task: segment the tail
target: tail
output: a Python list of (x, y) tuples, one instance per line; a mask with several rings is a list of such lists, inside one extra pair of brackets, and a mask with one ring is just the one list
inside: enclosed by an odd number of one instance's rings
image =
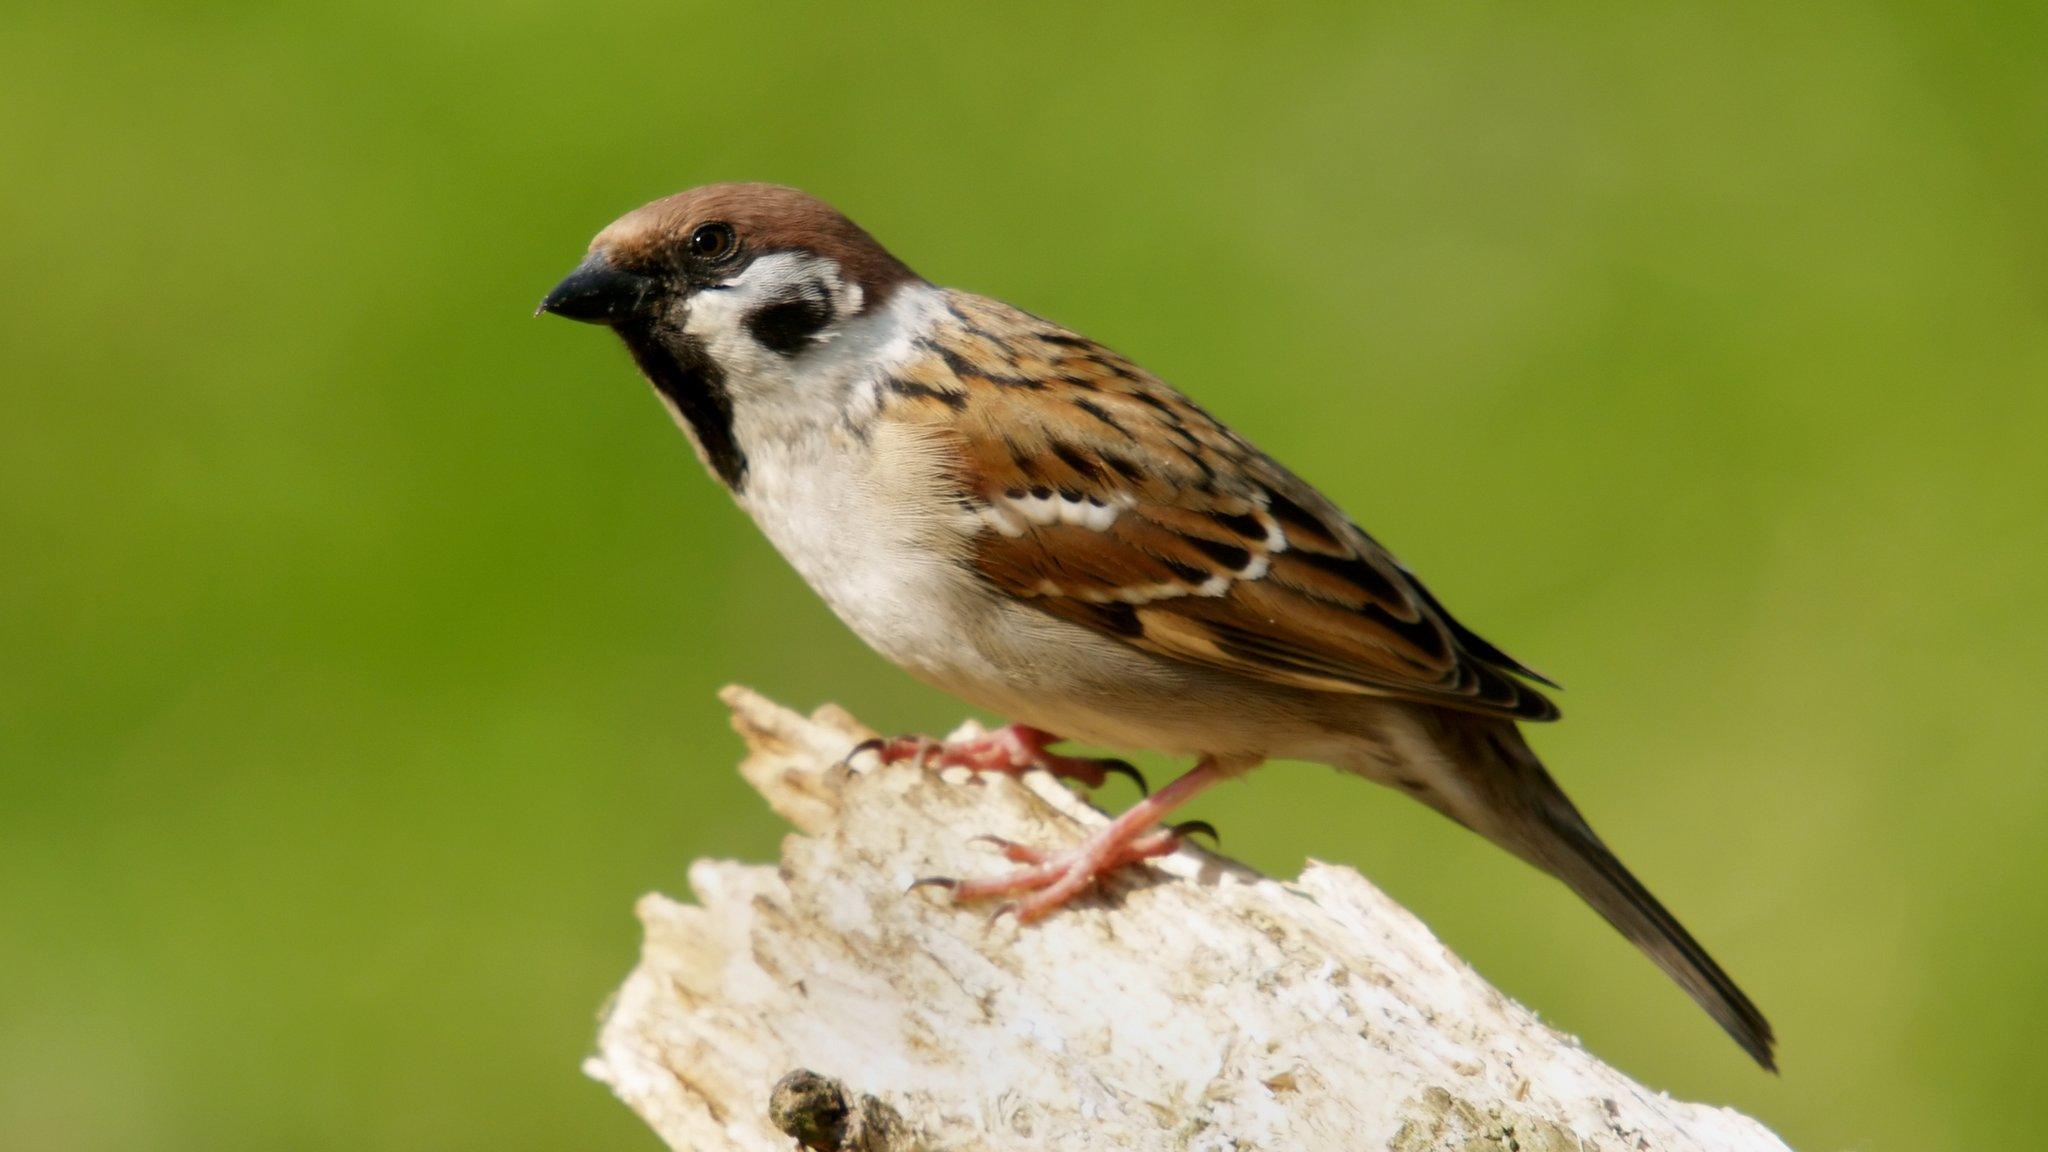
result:
[(1553, 783), (1549, 785), (1556, 812), (1547, 812), (1548, 840), (1529, 855), (1533, 862), (1560, 879), (1641, 950), (1694, 999), (1763, 1069), (1776, 1072), (1773, 1029), (1756, 1005), (1681, 924), (1608, 849)]
[(1628, 870), (1601, 841), (1509, 723), (1484, 720), (1463, 731), (1461, 745), (1479, 744), (1459, 758), (1467, 769), (1481, 767), (1481, 778), (1468, 780), (1473, 798), (1484, 797), (1483, 811), (1457, 811), (1447, 802), (1437, 807), (1562, 881), (1670, 976), (1765, 1070), (1776, 1072), (1773, 1030), (1759, 1009), (1672, 914)]

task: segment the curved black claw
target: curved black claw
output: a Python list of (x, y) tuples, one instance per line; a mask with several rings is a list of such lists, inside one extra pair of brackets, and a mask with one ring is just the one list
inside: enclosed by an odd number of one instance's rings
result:
[(1220, 848), (1220, 834), (1214, 826), (1205, 820), (1196, 819), (1181, 822), (1171, 826), (1171, 831), (1178, 837), (1184, 839), (1193, 834), (1200, 833), (1207, 836), (1216, 847)]
[(1103, 771), (1107, 774), (1124, 776), (1131, 780), (1141, 792), (1141, 796), (1149, 797), (1150, 793), (1149, 785), (1145, 778), (1135, 766), (1126, 760), (1118, 758), (1105, 758), (1098, 762)]
[(977, 834), (968, 839), (967, 843), (986, 843), (1002, 849), (1020, 847), (1016, 842), (1009, 839), (991, 834)]
[(906, 893), (926, 887), (937, 887), (944, 888), (950, 891), (958, 887), (960, 882), (955, 878), (939, 876), (917, 878), (905, 889)]
[(888, 742), (885, 738), (877, 736), (863, 740), (854, 746), (834, 767), (851, 771), (852, 761), (864, 752), (879, 752), (887, 746)]

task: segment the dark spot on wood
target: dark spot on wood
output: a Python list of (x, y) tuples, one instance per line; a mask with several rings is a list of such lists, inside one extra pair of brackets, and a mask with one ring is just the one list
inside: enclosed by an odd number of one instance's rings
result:
[(788, 1136), (796, 1140), (802, 1148), (840, 1151), (845, 1145), (845, 1130), (851, 1107), (846, 1091), (839, 1082), (806, 1070), (797, 1070), (786, 1075), (772, 1087), (768, 1110), (771, 1121)]
[[(780, 1130), (810, 1152), (902, 1152), (915, 1144), (912, 1128), (895, 1108), (871, 1095), (853, 1093), (838, 1082), (806, 1070), (797, 1070), (783, 1077), (772, 1089), (768, 1109), (769, 1118)], [(714, 1119), (724, 1122), (714, 1111)]]

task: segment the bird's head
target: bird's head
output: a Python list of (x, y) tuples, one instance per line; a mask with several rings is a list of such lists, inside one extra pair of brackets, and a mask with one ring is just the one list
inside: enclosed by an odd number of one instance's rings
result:
[(835, 327), (883, 303), (893, 289), (918, 277), (857, 225), (828, 204), (792, 188), (757, 182), (707, 185), (662, 199), (627, 213), (596, 235), (583, 262), (542, 300), (539, 311), (625, 330), (637, 327), (664, 329), (717, 346), (729, 338), (751, 342), (768, 354), (791, 357), (828, 338)]
[(733, 440), (734, 402), (772, 401), (851, 325), (883, 307), (898, 288), (922, 281), (867, 233), (831, 206), (798, 190), (759, 182), (706, 185), (647, 204), (614, 221), (595, 237), (584, 260), (545, 297), (537, 311), (612, 328), (696, 440), (707, 461), (728, 485), (737, 489), (745, 476), (745, 454)]

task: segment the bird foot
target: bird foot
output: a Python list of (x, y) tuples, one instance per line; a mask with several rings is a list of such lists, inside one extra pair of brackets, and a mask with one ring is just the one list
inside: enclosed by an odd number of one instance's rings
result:
[(911, 887), (946, 887), (957, 903), (1022, 895), (1013, 905), (1019, 922), (1027, 923), (1044, 917), (1116, 869), (1172, 853), (1180, 847), (1185, 835), (1199, 831), (1215, 836), (1214, 828), (1201, 820), (1162, 826), (1164, 816), (1200, 793), (1251, 765), (1206, 756), (1201, 763), (1156, 794), (1147, 796), (1069, 850), (1049, 852), (997, 837), (984, 836), (976, 838), (996, 845), (1010, 862), (1025, 866), (1001, 876), (976, 881), (934, 876), (919, 880)]
[(1025, 725), (1010, 724), (979, 736), (942, 741), (916, 735), (866, 741), (849, 754), (849, 758), (863, 751), (873, 751), (886, 763), (912, 762), (935, 767), (962, 767), (977, 772), (999, 772), (1015, 776), (1040, 767), (1059, 778), (1071, 779), (1091, 789), (1101, 786), (1112, 773), (1130, 778), (1142, 792), (1150, 792), (1142, 775), (1127, 761), (1111, 758), (1098, 759), (1063, 755), (1048, 751), (1048, 745), (1059, 742), (1060, 737)]
[(1118, 869), (1175, 852), (1183, 841), (1179, 827), (1154, 827), (1127, 834), (1113, 825), (1105, 826), (1073, 849), (1051, 852), (986, 834), (973, 839), (996, 846), (1007, 860), (1025, 866), (1000, 876), (976, 880), (935, 877), (918, 880), (912, 887), (936, 886), (947, 889), (956, 903), (974, 902), (1007, 897), (1022, 897), (1005, 906), (1022, 924), (1037, 921), (1097, 884), (1102, 877)]

